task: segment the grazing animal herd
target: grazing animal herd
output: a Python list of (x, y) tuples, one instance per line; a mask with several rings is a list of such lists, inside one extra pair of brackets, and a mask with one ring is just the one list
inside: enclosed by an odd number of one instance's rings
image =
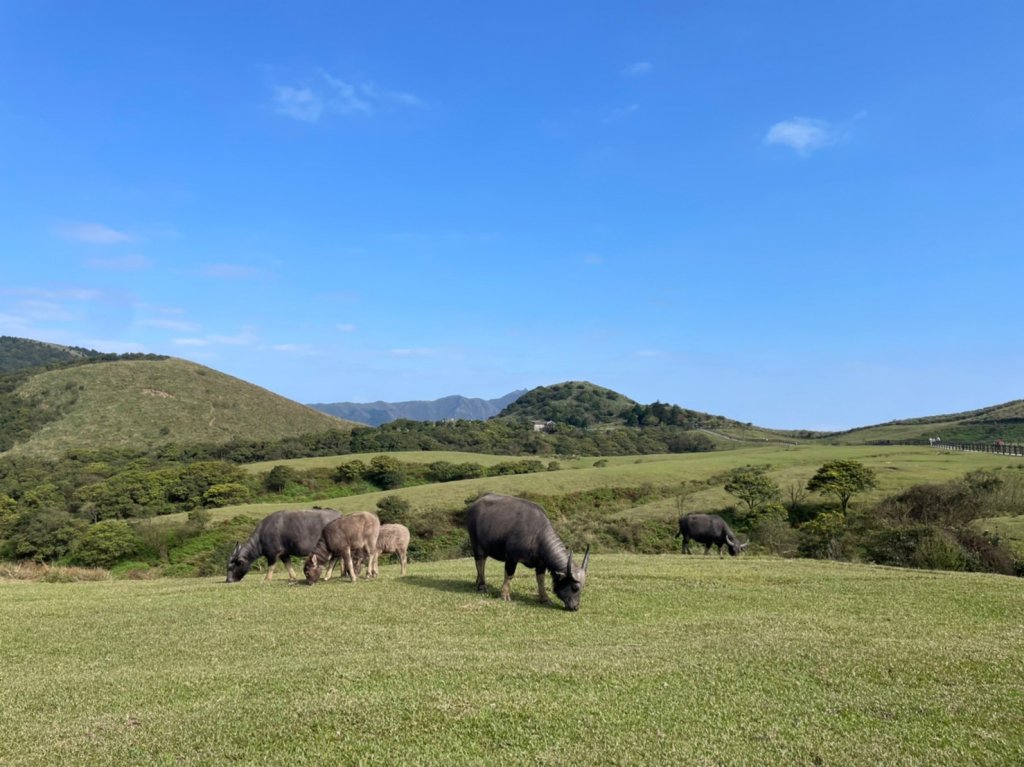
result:
[[(306, 557), (303, 570), (308, 586), (317, 583), (326, 565), (325, 581), (330, 579), (337, 560), (343, 561), (344, 573), (355, 583), (365, 562), (367, 579), (377, 577), (379, 555), (393, 552), (399, 559), (402, 575), (406, 575), (410, 532), (403, 524), (380, 524), (379, 518), (371, 512), (357, 512), (343, 516), (334, 510), (318, 509), (297, 511), (278, 511), (265, 518), (244, 543), (236, 544), (227, 563), (227, 583), (241, 581), (257, 558), (265, 557), (269, 566), (264, 581), (270, 581), (277, 560), (285, 562), (291, 582), (297, 580), (290, 557)], [(555, 531), (543, 508), (525, 499), (489, 493), (470, 503), (466, 513), (466, 525), (476, 568), (476, 590), (486, 591), (485, 566), (488, 557), (503, 562), (505, 577), (499, 593), (504, 601), (511, 601), (511, 581), (519, 564), (535, 569), (539, 602), (549, 603), (544, 574), (551, 572), (553, 592), (569, 611), (579, 610), (581, 593), (585, 585), (590, 555), (589, 544), (579, 565), (574, 563), (572, 554)], [(721, 558), (723, 545), (733, 557), (748, 547), (749, 543), (741, 543), (722, 517), (703, 513), (680, 516), (675, 537), (682, 537), (682, 554), (689, 554), (689, 540), (705, 545), (705, 556), (714, 544)]]

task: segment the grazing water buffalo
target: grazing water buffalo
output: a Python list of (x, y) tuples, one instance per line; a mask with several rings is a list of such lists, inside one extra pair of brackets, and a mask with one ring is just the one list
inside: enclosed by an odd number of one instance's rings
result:
[(369, 512), (357, 512), (339, 518), (326, 525), (305, 563), (304, 571), (308, 585), (316, 583), (319, 578), (322, 566), (332, 557), (343, 559), (346, 572), (354, 583), (358, 577), (358, 572), (353, 562), (353, 553), (363, 552), (368, 562), (367, 577), (372, 577), (376, 572), (377, 550), (377, 541), (380, 529), (379, 517)]
[[(380, 526), (376, 549), (378, 554), (391, 553), (395, 554), (399, 557), (401, 575), (406, 575), (407, 569), (407, 553), (410, 540), (410, 532), (406, 526), (399, 524), (384, 524)], [(374, 574), (376, 576), (376, 562)]]
[(716, 515), (700, 514), (690, 514), (679, 517), (679, 529), (674, 537), (682, 536), (682, 553), (689, 554), (689, 539), (705, 545), (705, 556), (713, 545), (717, 545), (719, 556), (722, 557), (722, 546), (726, 545), (731, 556), (735, 556), (748, 547), (749, 543), (741, 544), (724, 519)]
[[(227, 582), (236, 582), (244, 578), (255, 560), (262, 556), (266, 557), (269, 566), (264, 580), (271, 580), (277, 559), (281, 559), (286, 565), (290, 580), (297, 580), (290, 560), (291, 556), (308, 556), (318, 541), (325, 525), (341, 516), (337, 511), (326, 509), (298, 511), (280, 511), (272, 513), (261, 522), (246, 542), (235, 546), (227, 564)], [(327, 577), (333, 569), (332, 562)]]
[(466, 522), (477, 570), (476, 586), (480, 592), (486, 589), (484, 572), (487, 556), (504, 562), (505, 577), (501, 590), (502, 600), (510, 601), (510, 584), (519, 563), (536, 570), (539, 600), (544, 604), (550, 601), (546, 592), (544, 575), (546, 570), (551, 570), (553, 590), (569, 611), (579, 610), (581, 591), (585, 584), (589, 557), (589, 545), (581, 566), (573, 565), (572, 555), (555, 532), (542, 507), (524, 499), (488, 493), (468, 506)]

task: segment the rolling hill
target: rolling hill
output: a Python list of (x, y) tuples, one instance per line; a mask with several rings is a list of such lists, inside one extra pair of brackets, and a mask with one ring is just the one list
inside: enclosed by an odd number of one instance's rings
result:
[(148, 449), (164, 444), (222, 443), (237, 439), (277, 439), (340, 428), (351, 428), (354, 424), (320, 412), (233, 377), (185, 360), (169, 358), (161, 359), (123, 359), (37, 371), (21, 371), (16, 388), (4, 394), (5, 405), (0, 412), (0, 423), (7, 424), (13, 414), (30, 418), (31, 428), (23, 429), (8, 453), (51, 456), (77, 449), (115, 448)]
[(993, 442), (997, 440), (1014, 443), (1024, 442), (1024, 400), (1016, 400), (967, 412), (899, 420), (872, 426), (860, 427), (849, 431), (825, 435), (828, 441), (841, 444), (861, 444), (891, 442), (926, 442), (930, 438), (939, 438), (946, 442)]
[(527, 390), (517, 390), (496, 399), (487, 400), (456, 395), (428, 401), (409, 401), (392, 403), (381, 401), (366, 403), (345, 402), (309, 404), (312, 408), (337, 417), (360, 423), (376, 426), (396, 420), (403, 419), (422, 421), (439, 421), (452, 419), (485, 420), (498, 414), (501, 410), (524, 394)]
[(0, 336), (0, 374), (10, 373), (29, 368), (42, 367), (85, 359), (103, 356), (100, 352), (88, 349), (60, 345), (9, 336)]

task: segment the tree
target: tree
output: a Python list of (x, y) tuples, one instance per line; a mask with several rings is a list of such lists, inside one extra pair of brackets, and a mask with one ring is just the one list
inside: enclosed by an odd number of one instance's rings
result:
[(271, 492), (279, 493), (285, 490), (289, 483), (293, 483), (299, 481), (299, 475), (294, 469), (286, 465), (280, 464), (274, 466), (268, 473), (264, 479), (263, 484), (265, 489)]
[(747, 505), (749, 515), (756, 515), (761, 508), (777, 500), (780, 494), (779, 486), (766, 472), (766, 468), (749, 466), (733, 470), (730, 474), (729, 478), (724, 487), (727, 492), (737, 497)]
[(90, 526), (72, 544), (70, 550), (70, 559), (73, 563), (89, 567), (100, 567), (109, 568), (119, 560), (138, 551), (142, 545), (142, 540), (126, 521), (112, 519), (98, 522)]
[(846, 514), (849, 502), (853, 494), (877, 487), (874, 471), (855, 460), (834, 460), (824, 463), (808, 482), (807, 489), (812, 492), (818, 492), (835, 496), (840, 504), (842, 514)]
[(406, 519), (411, 511), (411, 505), (409, 501), (397, 495), (389, 495), (379, 500), (376, 505), (378, 518), (382, 524), (400, 523)]

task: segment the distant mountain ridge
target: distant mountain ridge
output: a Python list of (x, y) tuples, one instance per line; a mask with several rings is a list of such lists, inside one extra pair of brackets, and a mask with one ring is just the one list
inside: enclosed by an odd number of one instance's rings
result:
[(348, 420), (373, 426), (377, 426), (399, 419), (422, 421), (439, 421), (452, 419), (473, 420), (486, 420), (495, 416), (510, 404), (526, 393), (527, 389), (520, 389), (495, 399), (469, 398), (459, 395), (454, 395), (430, 401), (383, 402), (379, 401), (368, 403), (341, 402), (335, 403), (313, 403), (308, 406), (324, 413)]

